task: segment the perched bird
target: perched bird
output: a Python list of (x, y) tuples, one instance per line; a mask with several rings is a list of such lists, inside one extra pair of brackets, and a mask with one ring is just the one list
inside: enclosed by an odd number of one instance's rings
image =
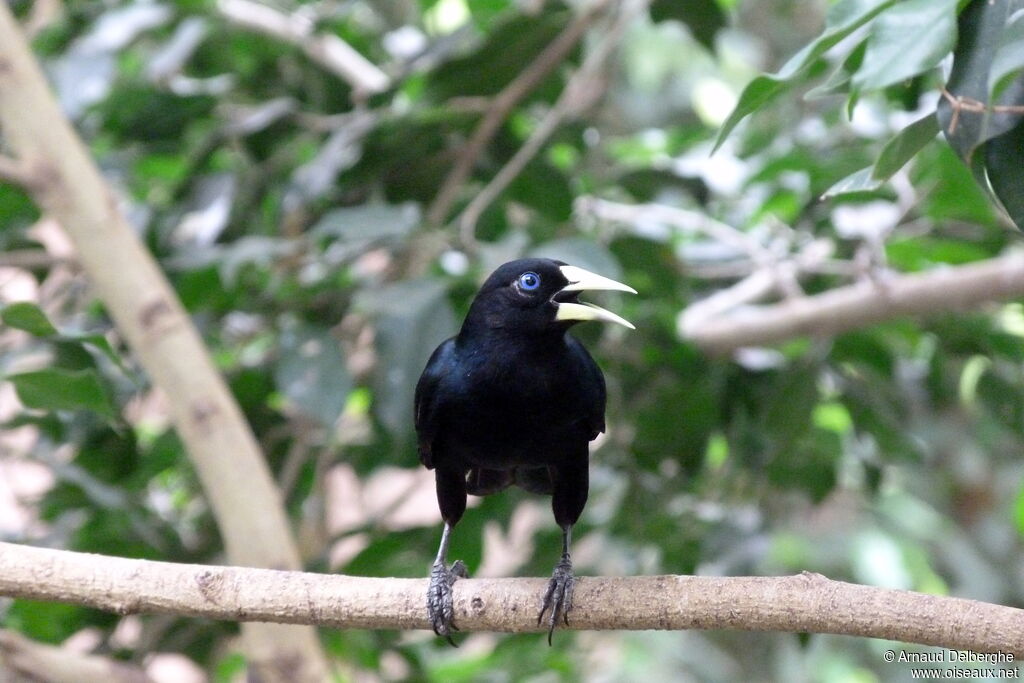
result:
[(543, 598), (538, 625), (549, 611), (548, 643), (559, 617), (566, 623), (572, 604), (574, 578), (570, 554), (571, 530), (585, 506), (588, 494), (588, 443), (605, 429), (606, 386), (601, 371), (581, 343), (566, 332), (575, 322), (592, 320), (617, 323), (634, 330), (629, 322), (605, 309), (578, 300), (580, 291), (615, 290), (637, 293), (631, 287), (556, 260), (532, 258), (513, 261), (500, 266), (480, 287), (458, 335), (442, 343), (432, 354), (417, 385), (414, 405), (419, 457), (424, 466), (435, 471), (437, 499), (444, 524), (439, 550), (431, 571), (427, 602), (429, 618), (435, 632), (452, 642), (453, 620), (452, 586), (457, 577), (466, 577), (465, 565), (459, 560), (449, 568), (445, 563), (451, 532), (465, 511), (468, 493), (481, 496), (496, 493), (513, 484), (535, 493), (551, 495), (554, 516), (563, 533), (563, 550)]

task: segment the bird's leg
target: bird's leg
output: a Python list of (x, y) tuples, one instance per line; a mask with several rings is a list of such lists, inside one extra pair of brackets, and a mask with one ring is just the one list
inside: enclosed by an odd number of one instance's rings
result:
[(569, 549), (571, 540), (571, 525), (563, 525), (563, 546), (561, 558), (556, 565), (544, 596), (541, 610), (538, 616), (538, 625), (542, 622), (545, 614), (550, 608), (548, 641), (551, 646), (553, 631), (560, 615), (563, 622), (568, 625), (567, 616), (572, 607), (572, 599), (575, 580)]
[(450, 569), (446, 565), (446, 558), (452, 526), (446, 522), (443, 531), (438, 553), (431, 570), (427, 599), (428, 615), (435, 633), (446, 638), (451, 645), (456, 646), (450, 634), (459, 629), (454, 625), (453, 594), (452, 586), (457, 579), (467, 577), (468, 573), (464, 563), (460, 560), (454, 562)]

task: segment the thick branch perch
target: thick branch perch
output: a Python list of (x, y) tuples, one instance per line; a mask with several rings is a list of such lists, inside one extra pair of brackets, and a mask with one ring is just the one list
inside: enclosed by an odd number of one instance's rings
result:
[(839, 288), (815, 296), (794, 298), (775, 305), (742, 309), (731, 315), (715, 319), (707, 319), (689, 329), (679, 331), (709, 353), (727, 353), (744, 346), (765, 345), (804, 335), (827, 337), (903, 315), (927, 315), (975, 308), (984, 303), (1024, 296), (1024, 256), (1018, 252), (981, 262), (961, 266), (937, 268), (923, 273), (894, 276)]
[[(832, 633), (888, 639), (979, 652), (1002, 652), (1024, 657), (1024, 610), (963, 599), (870, 587), (829, 580), (821, 575), (808, 573), (786, 577), (693, 577), (687, 576), (583, 577), (578, 580), (569, 628), (594, 630), (715, 629)], [(368, 578), (255, 569), (177, 564), (102, 556), (0, 543), (0, 596), (66, 602), (122, 613), (164, 613), (225, 620), (314, 624), (332, 628), (429, 629), (424, 602), (427, 579)], [(547, 579), (464, 579), (454, 583), (456, 623), (462, 631), (540, 632), (536, 614)]]
[[(167, 395), (174, 424), (198, 472), (216, 516), (231, 563), (298, 569), (300, 560), (280, 498), (255, 439), (240, 410), (209, 357), (199, 335), (171, 287), (119, 209), (118, 202), (56, 102), (7, 4), (0, 2), (0, 121), (5, 141), (20, 162), (32, 170), (32, 181), (27, 188), (39, 206), (61, 223), (74, 244), (78, 258), (96, 292), (153, 381)], [(290, 673), (288, 680), (324, 680), (326, 664), (312, 630), (261, 625), (244, 628), (247, 653), (265, 681), (282, 680), (269, 665), (276, 659), (298, 659), (308, 669)]]

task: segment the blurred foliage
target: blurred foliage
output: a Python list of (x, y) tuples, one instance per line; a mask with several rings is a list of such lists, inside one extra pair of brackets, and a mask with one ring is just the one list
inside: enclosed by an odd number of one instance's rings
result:
[[(579, 574), (690, 573), (729, 575), (819, 571), (833, 578), (1022, 605), (1024, 304), (1013, 302), (922, 321), (896, 320), (827, 340), (799, 340), (716, 359), (700, 352), (678, 334), (680, 311), (745, 276), (743, 253), (702, 233), (648, 220), (605, 222), (575, 201), (586, 195), (628, 204), (656, 202), (729, 224), (779, 259), (818, 242), (862, 278), (971, 262), (999, 255), (1018, 240), (987, 190), (1021, 223), (1020, 117), (1008, 112), (997, 130), (962, 127), (947, 145), (943, 63), (953, 53), (950, 90), (1021, 104), (1020, 2), (656, 0), (630, 29), (604, 78), (601, 104), (567, 122), (483, 216), (471, 245), (453, 228), (424, 225), (422, 217), (492, 96), (501, 91), (574, 17), (563, 3), (478, 0), (276, 3), (342, 38), (393, 78), (388, 91), (364, 99), (292, 45), (232, 25), (212, 3), (69, 2), (34, 40), (58, 93), (202, 333), (250, 421), (284, 492), (309, 568), (380, 576), (425, 576), (439, 539), (433, 502), (412, 521), (396, 514), (413, 490), (395, 482), (416, 471), (411, 422), (412, 389), (431, 349), (455, 330), (480, 280), (498, 263), (525, 254), (550, 254), (634, 285), (641, 295), (611, 303), (638, 331), (577, 328), (605, 370), (609, 387), (608, 433), (592, 454), (592, 498), (577, 530)], [(3, 414), (3, 464), (40, 464), (50, 485), (26, 501), (31, 523), (0, 525), (5, 540), (180, 562), (223, 562), (215, 525), (166, 413), (77, 271), (57, 257), (0, 269), (0, 373), (8, 382)], [(363, 680), (901, 680), (909, 673), (881, 658), (888, 643), (820, 635), (728, 633), (558, 633), (550, 650), (537, 635), (470, 634), (456, 651), (426, 633), (323, 632), (322, 638), (349, 676)], [(115, 634), (120, 618), (70, 605), (0, 602), (1, 623), (47, 643), (93, 628), (102, 653), (138, 662), (151, 652), (182, 652), (219, 681), (236, 676), (242, 663), (227, 654), (236, 626), (146, 617), (134, 641)], [(515, 537), (514, 520), (539, 506), (544, 510), (511, 572), (546, 576), (558, 553), (559, 536), (542, 499), (510, 491), (478, 502), (457, 528), (451, 552), (475, 570), (488, 556), (484, 535)], [(475, 166), (456, 212), (522, 147), (591, 45), (586, 41), (517, 106)], [(0, 247), (5, 253), (54, 254), (53, 239), (25, 194), (0, 185)], [(347, 522), (330, 522), (332, 476), (359, 475)], [(805, 273), (800, 286), (812, 295), (850, 282), (850, 269)], [(970, 60), (970, 50), (984, 51), (989, 68)], [(13, 3), (24, 20), (31, 4)]]

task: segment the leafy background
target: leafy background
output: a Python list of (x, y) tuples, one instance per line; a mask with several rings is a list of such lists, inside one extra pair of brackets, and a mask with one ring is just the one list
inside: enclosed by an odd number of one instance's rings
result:
[[(768, 298), (818, 293), (858, 280), (980, 261), (1016, 248), (1021, 217), (1021, 117), (1011, 110), (991, 126), (950, 128), (952, 112), (939, 90), (1021, 106), (1021, 2), (996, 2), (997, 20), (976, 3), (859, 0), (655, 1), (632, 22), (600, 77), (596, 106), (572, 113), (468, 233), (449, 222), (523, 146), (602, 33), (599, 27), (518, 105), (483, 152), (457, 203), (440, 226), (423, 217), (490, 100), (572, 21), (574, 10), (558, 2), (471, 0), (278, 3), (346, 41), (388, 74), (393, 87), (366, 98), (287, 42), (239, 27), (213, 2), (15, 2), (58, 95), (202, 333), (258, 437), (283, 492), (308, 569), (376, 576), (425, 576), (440, 535), (430, 473), (417, 469), (411, 428), (411, 391), (430, 351), (458, 325), (480, 280), (496, 265), (523, 254), (550, 254), (634, 285), (641, 296), (609, 300), (638, 330), (577, 328), (609, 378), (609, 428), (592, 453), (592, 496), (576, 533), (579, 574), (783, 574), (808, 570), (851, 581), (1020, 605), (1024, 599), (1022, 449), (1024, 438), (1024, 307), (1019, 300), (918, 321), (899, 319), (824, 340), (799, 339), (721, 357), (700, 350), (686, 337), (689, 307), (771, 262), (790, 263), (811, 246), (828, 254)], [(0, 530), (5, 540), (131, 557), (217, 563), (224, 554), (208, 507), (162, 403), (96, 302), (60, 230), (17, 188), (0, 185), (0, 421)], [(324, 644), (351, 680), (900, 680), (909, 671), (881, 659), (886, 642), (824, 635), (728, 633), (558, 633), (550, 650), (539, 635), (466, 634), (456, 651), (426, 633), (323, 631)], [(231, 680), (245, 664), (231, 651), (236, 625), (161, 617), (120, 617), (65, 605), (1, 601), (2, 623), (35, 639), (134, 661), (165, 680)], [(456, 530), (452, 551), (477, 575), (548, 575), (560, 540), (544, 499), (511, 492), (477, 501)], [(690, 228), (636, 213), (644, 202), (686, 210)], [(706, 228), (711, 220), (736, 229), (732, 243)], [(628, 207), (611, 221), (594, 198)]]

